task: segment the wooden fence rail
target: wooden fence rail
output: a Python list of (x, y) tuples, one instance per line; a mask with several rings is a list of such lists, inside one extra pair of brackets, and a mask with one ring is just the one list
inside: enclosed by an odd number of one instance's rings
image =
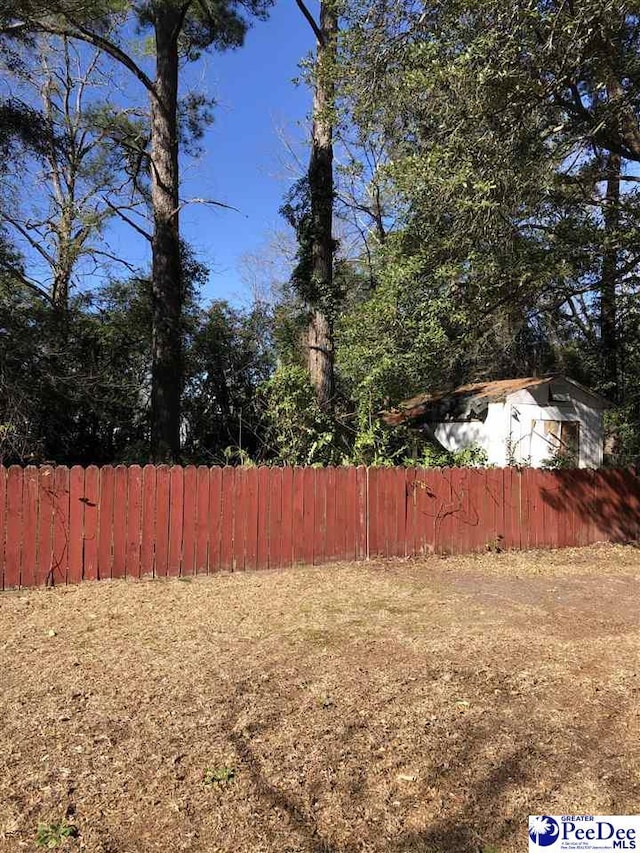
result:
[(636, 540), (640, 533), (640, 481), (634, 471), (613, 469), (595, 471), (571, 470), (549, 472), (531, 469), (223, 468), (136, 465), (128, 467), (0, 467), (0, 575), (3, 589), (78, 582), (85, 579), (205, 574), (223, 570), (239, 570), (431, 553), (462, 553), (495, 549), (555, 547)]

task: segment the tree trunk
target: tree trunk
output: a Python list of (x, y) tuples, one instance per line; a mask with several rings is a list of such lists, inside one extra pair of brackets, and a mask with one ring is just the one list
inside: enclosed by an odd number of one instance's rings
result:
[(311, 201), (312, 229), (312, 275), (315, 291), (320, 294), (319, 303), (313, 307), (308, 329), (308, 362), (310, 379), (315, 388), (318, 401), (325, 409), (331, 405), (334, 387), (334, 353), (332, 320), (330, 313), (333, 296), (333, 263), (334, 243), (332, 233), (333, 203), (334, 194), (333, 181), (332, 113), (334, 96), (334, 86), (332, 80), (332, 65), (335, 56), (338, 18), (328, 2), (321, 2), (319, 30), (323, 38), (318, 41), (313, 109), (312, 144), (308, 176)]
[(51, 297), (52, 305), (59, 311), (63, 312), (68, 309), (69, 301), (69, 294), (71, 273), (69, 269), (65, 267), (56, 271), (53, 282)]
[(310, 380), (316, 390), (316, 394), (319, 404), (325, 408), (331, 405), (333, 394), (333, 360), (334, 356), (333, 345), (333, 330), (327, 315), (320, 310), (313, 310), (308, 324), (308, 364)]
[(68, 180), (67, 187), (70, 197), (63, 200), (61, 215), (58, 223), (54, 225), (57, 241), (51, 297), (54, 307), (60, 312), (66, 312), (69, 306), (69, 295), (72, 275), (74, 266), (78, 258), (78, 253), (74, 251), (72, 209), (74, 200), (73, 195), (73, 182)]
[(618, 262), (617, 233), (619, 222), (620, 180), (621, 160), (620, 155), (612, 153), (608, 155), (606, 171), (607, 175), (603, 217), (604, 221), (604, 247), (601, 271), (600, 296), (600, 336), (604, 391), (613, 402), (617, 402), (619, 397), (618, 346), (617, 323), (617, 266)]
[(177, 36), (178, 12), (168, 4), (156, 4), (155, 9), (156, 70), (155, 97), (151, 97), (151, 172), (154, 227), (152, 245), (152, 376), (151, 401), (151, 450), (154, 461), (176, 461), (180, 450), (180, 407), (182, 387), (182, 293), (179, 224), (179, 184), (177, 127), (178, 61)]

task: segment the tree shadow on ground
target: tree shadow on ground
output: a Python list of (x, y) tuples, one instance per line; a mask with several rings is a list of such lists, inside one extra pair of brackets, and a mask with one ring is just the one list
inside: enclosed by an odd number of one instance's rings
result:
[[(599, 782), (598, 800), (605, 813), (624, 813), (640, 795), (640, 781), (631, 774), (611, 746), (616, 743), (611, 715), (603, 714), (597, 725), (576, 721), (574, 732), (562, 730), (562, 748), (547, 753), (542, 745), (549, 743), (549, 731), (524, 716), (511, 733), (507, 747), (499, 724), (476, 718), (460, 727), (453, 737), (442, 736), (441, 759), (418, 779), (414, 805), (418, 810), (427, 792), (437, 792), (443, 803), (428, 820), (422, 820), (423, 828), (411, 829), (400, 823), (395, 831), (382, 831), (350, 819), (353, 814), (367, 810), (368, 789), (363, 785), (342, 793), (338, 815), (321, 829), (320, 816), (310, 808), (308, 794), (303, 787), (297, 796), (277, 779), (266, 778), (260, 746), (279, 723), (274, 719), (237, 730), (230, 724), (230, 738), (244, 767), (249, 771), (254, 791), (268, 809), (276, 808), (286, 814), (301, 843), (293, 849), (317, 853), (356, 853), (362, 851), (393, 853), (479, 853), (526, 844), (528, 813), (580, 813), (591, 808), (591, 803), (559, 801), (559, 792), (579, 791), (586, 774)], [(358, 759), (365, 763), (365, 772), (377, 773), (375, 767), (366, 768), (367, 754), (361, 754)], [(358, 744), (350, 744), (347, 753), (357, 754)], [(621, 710), (631, 712), (626, 702), (621, 702)], [(274, 838), (274, 849), (290, 849), (276, 846), (281, 840)], [(599, 751), (599, 744), (604, 744), (604, 755)]]
[(232, 731), (230, 737), (239, 757), (250, 774), (256, 794), (269, 806), (287, 814), (292, 825), (299, 836), (305, 843), (305, 849), (311, 853), (350, 853), (358, 848), (352, 847), (336, 846), (326, 838), (320, 830), (314, 815), (307, 813), (302, 803), (297, 803), (293, 797), (267, 779), (261, 768), (260, 761), (253, 749), (248, 733)]

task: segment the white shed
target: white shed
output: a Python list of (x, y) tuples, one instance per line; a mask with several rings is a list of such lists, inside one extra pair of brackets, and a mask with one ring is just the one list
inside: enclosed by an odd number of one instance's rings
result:
[(471, 445), (479, 446), (486, 451), (489, 464), (497, 466), (522, 465), (541, 467), (560, 456), (582, 468), (596, 468), (603, 464), (603, 410), (609, 405), (603, 397), (562, 375), (489, 381), (462, 386), (449, 392), (422, 395), (403, 402), (397, 410), (386, 414), (385, 421), (391, 424), (404, 424), (428, 431), (448, 450), (459, 450)]

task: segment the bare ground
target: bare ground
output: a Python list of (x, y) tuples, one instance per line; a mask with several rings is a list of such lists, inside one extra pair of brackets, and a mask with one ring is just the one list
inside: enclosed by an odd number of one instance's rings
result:
[[(36, 826), (68, 820), (80, 834), (59, 848), (106, 853), (145, 851), (316, 853), (525, 850), (528, 813), (632, 813), (640, 811), (640, 549), (606, 546), (578, 550), (334, 566), (184, 580), (85, 584), (74, 588), (2, 594), (0, 607), (0, 851), (35, 850)], [(234, 770), (230, 782), (206, 785), (205, 770)]]

